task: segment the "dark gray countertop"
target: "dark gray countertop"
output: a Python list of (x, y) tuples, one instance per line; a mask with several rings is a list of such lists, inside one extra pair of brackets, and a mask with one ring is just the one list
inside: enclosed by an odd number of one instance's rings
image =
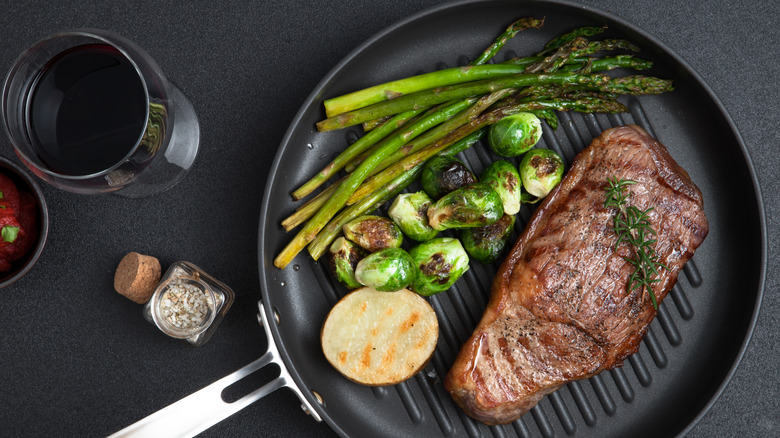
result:
[[(51, 4), (22, 1), (0, 7), (0, 68), (4, 73), (22, 50), (44, 36), (66, 28), (97, 27), (118, 31), (147, 49), (168, 76), (191, 100), (201, 120), (202, 148), (193, 171), (176, 187), (151, 199), (131, 200), (115, 196), (78, 196), (43, 185), (52, 219), (49, 240), (40, 261), (24, 279), (0, 292), (0, 405), (0, 428), (6, 436), (106, 436), (251, 362), (265, 351), (266, 339), (255, 318), (258, 297), (257, 231), (261, 197), (273, 156), (291, 119), (315, 85), (340, 59), (373, 34), (401, 19), (442, 2), (423, 0), (380, 1), (236, 2), (222, 4), (197, 0), (188, 2), (60, 2)], [(690, 2), (586, 0), (582, 3), (607, 11), (647, 31), (687, 61), (713, 90), (735, 121), (755, 166), (767, 214), (769, 263), (763, 302), (753, 337), (740, 365), (723, 394), (691, 432), (692, 437), (729, 436), (774, 436), (780, 434), (779, 373), (780, 311), (778, 255), (780, 184), (777, 119), (780, 91), (775, 81), (778, 60), (780, 3), (764, 0), (739, 4), (719, 1)], [(117, 295), (112, 288), (113, 271), (121, 257), (130, 250), (157, 256), (165, 266), (176, 260), (189, 260), (234, 288), (238, 298), (214, 338), (198, 350), (169, 339), (141, 319), (141, 307)], [(208, 436), (323, 436), (333, 431), (302, 413), (294, 394), (284, 389), (252, 405), (206, 432)], [(11, 144), (0, 139), (0, 155), (12, 158)]]

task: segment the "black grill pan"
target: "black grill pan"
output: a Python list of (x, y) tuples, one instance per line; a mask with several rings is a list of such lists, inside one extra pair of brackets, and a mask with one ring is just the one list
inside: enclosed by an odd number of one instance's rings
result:
[[(766, 237), (761, 199), (752, 166), (735, 126), (711, 90), (686, 63), (650, 35), (613, 16), (582, 5), (555, 1), (481, 1), (454, 3), (423, 12), (386, 29), (356, 49), (325, 77), (301, 108), (280, 147), (267, 184), (260, 227), (260, 269), (266, 311), (277, 311), (280, 323), (270, 327), (294, 378), (324, 419), (342, 436), (520, 436), (670, 436), (684, 433), (700, 418), (724, 387), (740, 359), (752, 331), (762, 292), (766, 260)], [(489, 427), (465, 417), (443, 388), (442, 381), (459, 348), (481, 316), (496, 267), (475, 264), (450, 292), (430, 299), (440, 318), (440, 340), (435, 356), (424, 372), (400, 385), (374, 390), (344, 380), (324, 359), (319, 346), (319, 328), (329, 308), (346, 292), (330, 277), (324, 260), (318, 263), (302, 254), (283, 271), (272, 266), (272, 260), (291, 237), (278, 224), (297, 206), (288, 194), (323, 166), (361, 132), (357, 128), (318, 134), (313, 125), (324, 117), (321, 100), (381, 82), (441, 68), (462, 65), (479, 52), (514, 19), (521, 16), (546, 17), (541, 30), (526, 31), (511, 41), (497, 59), (532, 53), (552, 37), (579, 25), (607, 25), (606, 37), (628, 38), (644, 49), (640, 56), (656, 62), (651, 74), (675, 79), (676, 92), (627, 100), (631, 113), (617, 116), (562, 114), (558, 131), (546, 130), (542, 145), (559, 151), (570, 164), (572, 157), (604, 129), (627, 123), (638, 123), (665, 144), (674, 158), (688, 171), (703, 193), (711, 232), (661, 306), (639, 350), (623, 367), (586, 380), (572, 383), (546, 398), (527, 415), (510, 425)], [(485, 145), (477, 144), (462, 156), (468, 165), (477, 173), (493, 159)], [(524, 206), (518, 225), (527, 221), (532, 211)], [(317, 391), (324, 404), (319, 404), (309, 391)]]
[[(730, 379), (748, 343), (760, 305), (767, 261), (765, 219), (756, 177), (742, 141), (730, 117), (709, 88), (687, 64), (649, 34), (613, 16), (587, 6), (561, 1), (469, 1), (451, 3), (419, 13), (382, 31), (349, 54), (316, 87), (293, 120), (279, 148), (270, 173), (262, 205), (259, 232), (259, 262), (262, 297), (260, 316), (269, 336), (269, 352), (255, 362), (179, 403), (200, 403), (210, 392), (218, 396), (224, 387), (270, 362), (281, 364), (281, 376), (229, 407), (217, 399), (223, 417), (283, 386), (294, 389), (315, 418), (322, 418), (341, 436), (498, 437), (631, 437), (684, 435), (709, 408)], [(325, 259), (315, 263), (304, 251), (284, 271), (273, 267), (273, 259), (292, 237), (279, 224), (300, 204), (291, 201), (290, 193), (329, 162), (339, 151), (361, 134), (358, 127), (327, 133), (318, 133), (313, 125), (325, 117), (322, 100), (382, 82), (437, 69), (466, 64), (514, 20), (522, 16), (545, 17), (544, 29), (524, 31), (507, 45), (496, 61), (536, 52), (549, 39), (577, 26), (608, 26), (604, 37), (627, 38), (644, 49), (639, 56), (656, 62), (649, 74), (675, 79), (675, 92), (624, 100), (631, 112), (615, 116), (561, 113), (558, 131), (546, 129), (540, 145), (558, 151), (569, 165), (574, 156), (605, 128), (636, 122), (661, 141), (701, 189), (711, 231), (661, 306), (638, 351), (620, 368), (566, 386), (547, 397), (526, 415), (509, 425), (488, 427), (467, 417), (449, 397), (441, 384), (459, 349), (481, 317), (497, 266), (475, 263), (451, 290), (429, 299), (440, 320), (440, 340), (429, 366), (414, 378), (393, 387), (369, 388), (347, 381), (327, 363), (320, 349), (319, 330), (328, 311), (346, 292), (330, 275)], [(477, 174), (495, 158), (484, 144), (477, 144), (460, 156)], [(176, 413), (176, 404), (120, 432), (144, 432), (147, 424)], [(194, 435), (220, 419), (206, 419), (186, 432)], [(532, 209), (525, 205), (517, 217), (519, 227), (528, 222)]]

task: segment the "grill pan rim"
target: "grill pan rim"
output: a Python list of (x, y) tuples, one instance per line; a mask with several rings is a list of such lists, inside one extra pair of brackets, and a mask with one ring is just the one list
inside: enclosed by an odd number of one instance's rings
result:
[[(610, 13), (591, 6), (565, 0), (527, 0), (528, 5), (550, 5), (580, 11), (618, 24), (650, 41), (675, 63), (682, 67), (705, 92), (728, 123), (728, 128), (733, 134), (748, 169), (755, 196), (759, 226), (760, 244), (760, 265), (758, 271), (758, 287), (751, 317), (744, 337), (732, 364), (716, 391), (711, 395), (708, 402), (677, 436), (683, 436), (690, 432), (714, 405), (731, 380), (743, 357), (752, 337), (759, 314), (765, 288), (768, 253), (768, 239), (764, 204), (756, 171), (743, 139), (733, 119), (711, 88), (702, 78), (698, 72), (659, 39), (624, 19)], [(269, 225), (268, 218), (269, 199), (273, 196), (288, 196), (287, 192), (271, 194), (271, 189), (281, 166), (281, 157), (290, 144), (291, 139), (300, 126), (305, 114), (312, 105), (317, 105), (322, 98), (321, 92), (356, 58), (375, 44), (402, 28), (424, 18), (459, 8), (477, 5), (499, 4), (507, 2), (488, 0), (458, 0), (420, 11), (396, 22), (376, 33), (354, 49), (334, 66), (314, 88), (296, 113), (283, 137), (269, 172), (261, 204), (261, 212), (258, 233), (258, 258), (262, 300), (265, 304), (265, 317), (274, 322), (274, 305), (269, 290), (277, 286), (271, 286), (266, 270), (275, 268), (272, 263), (274, 255), (266, 251), (265, 231)], [(310, 403), (334, 431), (343, 437), (348, 435), (326, 409), (322, 408), (306, 385), (282, 340), (279, 325), (269, 324), (275, 342), (292, 378)]]

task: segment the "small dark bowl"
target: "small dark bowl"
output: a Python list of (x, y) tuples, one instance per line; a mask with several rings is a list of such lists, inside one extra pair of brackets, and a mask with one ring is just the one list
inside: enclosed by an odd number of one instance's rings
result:
[(37, 219), (38, 231), (37, 241), (24, 256), (13, 262), (11, 270), (4, 272), (0, 272), (0, 289), (12, 284), (27, 273), (38, 260), (44, 248), (48, 233), (49, 223), (48, 211), (45, 199), (42, 191), (34, 179), (24, 170), (19, 166), (6, 158), (0, 157), (0, 172), (10, 177), (20, 191), (24, 191), (32, 195), (36, 201), (38, 217)]

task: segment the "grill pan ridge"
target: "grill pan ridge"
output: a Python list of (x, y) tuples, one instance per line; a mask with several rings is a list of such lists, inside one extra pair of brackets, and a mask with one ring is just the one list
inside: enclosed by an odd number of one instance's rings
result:
[[(315, 407), (336, 432), (343, 436), (440, 436), (447, 437), (662, 436), (684, 434), (699, 418), (728, 381), (750, 335), (762, 292), (765, 263), (762, 248), (763, 212), (748, 157), (728, 116), (709, 90), (681, 60), (668, 54), (668, 50), (641, 32), (608, 15), (562, 2), (466, 2), (433, 9), (392, 26), (354, 51), (320, 83), (300, 111), (282, 143), (269, 176), (260, 227), (260, 271), (268, 318), (277, 313), (279, 321), (271, 327), (293, 376), (310, 402), (317, 403), (310, 390), (322, 396), (323, 402)], [(607, 24), (611, 31), (648, 49), (644, 55), (660, 64), (650, 74), (675, 78), (679, 87), (690, 86), (669, 96), (625, 99), (630, 113), (614, 115), (559, 113), (560, 126), (556, 131), (545, 129), (540, 145), (560, 153), (568, 169), (573, 157), (605, 129), (636, 122), (666, 145), (703, 191), (711, 234), (684, 269), (650, 325), (638, 352), (625, 361), (624, 366), (581, 381), (572, 382), (546, 397), (524, 417), (509, 425), (488, 427), (464, 415), (441, 384), (462, 343), (468, 338), (486, 306), (497, 265), (474, 264), (452, 289), (429, 299), (440, 320), (440, 337), (434, 356), (424, 371), (406, 382), (391, 387), (367, 388), (346, 381), (322, 358), (318, 334), (325, 314), (347, 291), (330, 276), (325, 258), (317, 262), (302, 254), (285, 270), (274, 269), (271, 260), (289, 238), (278, 222), (295, 208), (288, 193), (324, 165), (341, 148), (360, 134), (352, 128), (342, 133), (317, 133), (311, 125), (322, 118), (321, 99), (378, 81), (357, 75), (389, 38), (419, 36), (420, 30), (487, 9), (482, 15), (503, 17), (493, 28), (499, 30), (513, 17), (544, 12), (550, 31), (530, 42), (531, 46), (575, 25)], [(740, 189), (756, 195), (746, 200), (744, 215), (723, 214), (719, 208), (731, 195), (713, 175), (734, 162), (746, 164), (736, 178)], [(477, 175), (496, 158), (481, 140), (459, 156)], [(725, 349), (719, 353), (706, 330), (727, 323), (733, 331)], [(727, 157), (721, 160), (710, 159), (695, 142), (699, 133), (705, 142), (719, 140)], [(421, 65), (429, 70), (463, 64), (467, 56), (459, 46), (447, 59)], [(741, 286), (754, 295), (737, 297), (743, 290), (733, 290), (740, 267), (757, 273)], [(525, 204), (517, 217), (516, 235), (523, 229), (534, 208)], [(749, 254), (725, 269), (723, 250)], [(728, 229), (759, 224), (756, 232), (729, 238)], [(712, 304), (706, 296), (722, 291), (722, 304)], [(712, 118), (725, 121), (713, 130), (702, 122)], [(497, 32), (476, 39), (475, 48), (487, 43)], [(682, 118), (693, 126), (693, 133), (684, 132)], [(505, 57), (516, 56), (508, 44)], [(708, 367), (701, 362), (714, 360), (716, 365)], [(715, 339), (726, 329), (710, 333)], [(308, 153), (313, 163), (299, 157)], [(713, 101), (702, 109), (701, 101)]]

